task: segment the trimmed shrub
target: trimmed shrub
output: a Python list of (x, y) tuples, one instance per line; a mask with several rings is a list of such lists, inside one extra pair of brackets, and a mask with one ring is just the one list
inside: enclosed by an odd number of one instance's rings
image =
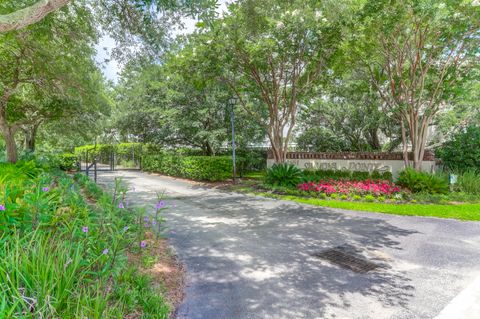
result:
[(189, 156), (183, 158), (182, 163), (182, 169), (181, 171), (184, 177), (190, 178), (196, 180), (220, 181), (228, 179), (232, 177), (233, 166), (232, 165), (232, 158), (225, 156), (220, 157), (198, 156)]
[(421, 192), (432, 194), (444, 194), (448, 193), (449, 189), (448, 181), (445, 179), (435, 175), (431, 174), (425, 172), (417, 171), (411, 168), (407, 168), (401, 172), (398, 178), (397, 184), (408, 189), (414, 193), (423, 193)]
[(78, 158), (75, 154), (71, 153), (64, 153), (59, 155), (59, 168), (62, 170), (66, 171), (75, 170), (77, 167)]
[(208, 156), (182, 156), (172, 153), (163, 152), (163, 153), (155, 155), (148, 155), (143, 158), (142, 164), (142, 168), (147, 171), (160, 173), (165, 175), (181, 177), (197, 180), (216, 181), (226, 180), (232, 177), (232, 173), (233, 169), (232, 164), (232, 158), (227, 156), (210, 157)]
[(291, 187), (295, 187), (301, 182), (302, 176), (302, 171), (294, 165), (289, 163), (282, 163), (278, 164), (274, 164), (267, 172), (265, 183), (276, 186)]

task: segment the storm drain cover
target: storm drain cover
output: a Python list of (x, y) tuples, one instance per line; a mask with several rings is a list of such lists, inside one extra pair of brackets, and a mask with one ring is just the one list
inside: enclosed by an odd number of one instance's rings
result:
[(366, 273), (376, 269), (380, 267), (380, 265), (370, 261), (358, 253), (358, 250), (349, 245), (343, 245), (345, 246), (340, 246), (317, 253), (312, 254), (312, 256), (322, 259), (326, 260), (334, 264), (357, 273)]

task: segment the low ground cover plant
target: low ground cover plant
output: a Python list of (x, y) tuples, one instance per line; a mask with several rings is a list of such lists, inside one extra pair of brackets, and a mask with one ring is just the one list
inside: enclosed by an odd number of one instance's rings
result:
[(265, 182), (270, 185), (286, 187), (294, 187), (300, 183), (302, 179), (303, 175), (301, 170), (292, 164), (286, 163), (274, 164), (268, 171), (265, 178)]
[(376, 197), (381, 196), (391, 197), (401, 192), (400, 188), (392, 182), (379, 180), (353, 181), (346, 181), (331, 180), (327, 181), (323, 181), (319, 183), (312, 182), (302, 183), (298, 185), (298, 189), (304, 192), (317, 193), (322, 193), (329, 196), (333, 194), (346, 195), (347, 197), (357, 195), (362, 196), (371, 195)]
[[(17, 165), (2, 165), (0, 172), (0, 277), (0, 318), (168, 318), (169, 308), (160, 291), (151, 284), (150, 279), (128, 261), (128, 253), (141, 253), (148, 243), (145, 237), (145, 230), (160, 226), (159, 214), (154, 218), (145, 215), (142, 211), (130, 208), (126, 197), (127, 190), (118, 180), (113, 195), (105, 192), (83, 175), (77, 174), (75, 180), (60, 171), (52, 171), (36, 167), (33, 163), (22, 163)], [(157, 213), (166, 206), (161, 200), (157, 206)]]
[(449, 190), (448, 177), (439, 175), (432, 174), (425, 172), (417, 171), (411, 168), (407, 168), (400, 173), (397, 182), (397, 184), (406, 188), (415, 193), (442, 194), (447, 194)]

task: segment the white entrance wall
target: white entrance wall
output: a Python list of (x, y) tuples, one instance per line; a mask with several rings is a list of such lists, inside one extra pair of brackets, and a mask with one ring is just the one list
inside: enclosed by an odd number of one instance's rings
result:
[[(376, 171), (383, 172), (390, 171), (395, 179), (400, 173), (405, 167), (402, 153), (313, 153), (293, 152), (287, 154), (287, 162), (293, 164), (301, 169), (330, 170), (344, 170), (370, 172)], [(426, 154), (422, 163), (422, 170), (426, 172), (434, 172), (436, 162), (433, 154)], [(269, 169), (274, 163), (272, 156), (268, 156), (267, 163)]]

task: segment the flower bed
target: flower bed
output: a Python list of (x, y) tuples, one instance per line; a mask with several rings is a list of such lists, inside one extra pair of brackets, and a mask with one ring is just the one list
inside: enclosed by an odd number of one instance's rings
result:
[(322, 193), (329, 196), (333, 194), (344, 195), (350, 196), (351, 195), (367, 195), (391, 197), (401, 192), (402, 190), (392, 182), (383, 180), (350, 181), (332, 180), (322, 181), (318, 183), (312, 182), (308, 182), (298, 185), (298, 190), (306, 192)]

